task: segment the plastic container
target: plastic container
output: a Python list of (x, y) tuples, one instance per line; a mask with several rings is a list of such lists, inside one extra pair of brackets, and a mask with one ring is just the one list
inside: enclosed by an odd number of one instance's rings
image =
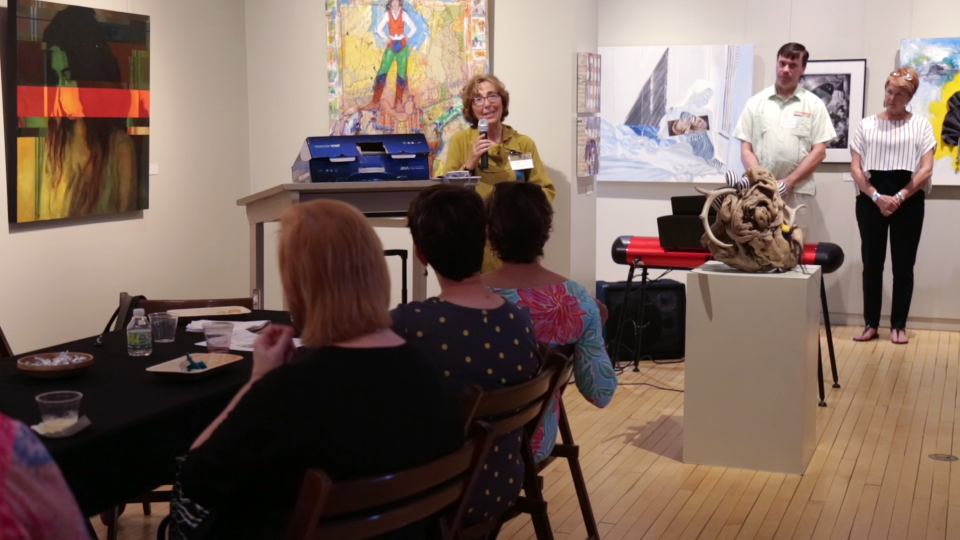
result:
[(152, 334), (151, 325), (148, 319), (144, 314), (144, 310), (139, 308), (134, 310), (133, 317), (127, 328), (127, 339), (128, 355), (137, 357), (148, 356), (152, 353)]

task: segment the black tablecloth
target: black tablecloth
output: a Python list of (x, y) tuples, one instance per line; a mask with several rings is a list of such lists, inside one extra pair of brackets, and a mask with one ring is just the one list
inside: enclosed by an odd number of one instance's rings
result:
[[(162, 485), (171, 483), (175, 472), (175, 457), (185, 454), (199, 433), (219, 414), (249, 377), (252, 361), (252, 353), (240, 353), (245, 359), (225, 368), (223, 372), (198, 381), (178, 382), (164, 380), (144, 369), (189, 353), (206, 352), (194, 344), (203, 341), (202, 334), (185, 332), (185, 326), (191, 319), (180, 319), (174, 343), (154, 344), (153, 353), (147, 357), (132, 357), (127, 354), (125, 332), (110, 332), (102, 338), (103, 347), (94, 347), (95, 336), (18, 356), (66, 350), (94, 354), (94, 365), (80, 378), (63, 380), (40, 380), (27, 377), (17, 370), (15, 358), (0, 360), (0, 412), (30, 425), (38, 423), (41, 417), (34, 396), (52, 390), (74, 390), (82, 392), (81, 414), (90, 418), (92, 425), (74, 436), (61, 439), (42, 439), (60, 467), (84, 514), (89, 516)], [(267, 320), (290, 323), (287, 312), (257, 311), (243, 316), (205, 317), (220, 320)]]

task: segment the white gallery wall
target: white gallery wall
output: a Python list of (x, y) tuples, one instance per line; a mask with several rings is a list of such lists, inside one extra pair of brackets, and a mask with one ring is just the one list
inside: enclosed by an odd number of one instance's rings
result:
[[(785, 0), (679, 0), (672, 2), (624, 0), (599, 0), (599, 46), (690, 45), (754, 43), (754, 92), (774, 84), (775, 53), (781, 45), (792, 40), (805, 44), (814, 60), (867, 59), (866, 115), (882, 111), (883, 82), (896, 65), (900, 39), (958, 36), (956, 2), (944, 0), (878, 0), (867, 2), (844, 0), (809, 0), (801, 3)], [(960, 212), (960, 200), (941, 199), (927, 201), (924, 227), (915, 274), (916, 282), (909, 325), (913, 328), (960, 329), (960, 253), (955, 248), (956, 215)], [(860, 241), (854, 211), (853, 183), (842, 179), (849, 165), (821, 165), (814, 176), (818, 189), (813, 233), (819, 240), (839, 244), (847, 255), (843, 268), (825, 279), (834, 324), (862, 324)], [(610, 258), (610, 244), (620, 235), (657, 236), (656, 217), (670, 214), (670, 196), (695, 194), (690, 184), (604, 182), (598, 186), (597, 231), (597, 279), (612, 281), (625, 280), (627, 267), (615, 265)], [(892, 279), (888, 261), (882, 325), (887, 327)], [(935, 189), (934, 197), (956, 197), (955, 189)]]
[[(324, 3), (316, 0), (245, 0), (248, 83), (250, 194), (290, 181), (290, 169), (306, 137), (328, 135), (329, 110), (327, 104), (326, 38), (327, 30)], [(280, 224), (269, 223), (265, 225), (265, 306), (270, 309), (282, 309), (284, 305), (277, 258), (277, 238)], [(406, 228), (377, 228), (385, 249), (407, 249), (412, 258), (412, 242)], [(401, 270), (399, 258), (387, 259), (392, 279), (391, 306), (401, 303)], [(432, 275), (427, 284), (431, 294), (437, 294), (440, 288)], [(408, 261), (408, 273), (413, 261)]]
[[(304, 137), (327, 133), (326, 25), (323, 1), (307, 0), (75, 0), (76, 4), (151, 15), (151, 162), (160, 166), (160, 174), (150, 177), (150, 209), (138, 214), (23, 226), (0, 224), (0, 324), (17, 353), (98, 333), (115, 307), (119, 291), (171, 298), (247, 296), (249, 231), (236, 199), (287, 181), (289, 168)], [(669, 45), (751, 43), (755, 45), (754, 91), (772, 84), (775, 51), (786, 40), (805, 42), (815, 59), (867, 58), (867, 114), (879, 112), (883, 78), (895, 65), (900, 38), (957, 36), (953, 2), (943, 0), (879, 1), (685, 0), (670, 3), (629, 0), (495, 0), (493, 15), (494, 72), (505, 80), (512, 97), (510, 124), (534, 138), (557, 189), (555, 233), (547, 251), (547, 265), (590, 286), (594, 279), (623, 280), (627, 269), (611, 262), (609, 251), (613, 239), (623, 234), (657, 235), (656, 217), (670, 213), (669, 197), (692, 193), (689, 184), (602, 183), (596, 187), (575, 177), (575, 53), (595, 51), (597, 46)], [(960, 258), (949, 235), (959, 200), (929, 200), (918, 264), (911, 326), (960, 329)], [(842, 270), (826, 279), (834, 321), (859, 324), (861, 311), (859, 247), (851, 183), (842, 181), (843, 165), (823, 165), (815, 175), (818, 187), (816, 235), (842, 246), (848, 257)], [(282, 306), (272, 226), (267, 228), (267, 307)], [(404, 229), (378, 229), (386, 248), (412, 248)], [(399, 301), (399, 264), (389, 261), (394, 279), (394, 302)], [(0, 208), (5, 208), (6, 190), (0, 190)], [(439, 291), (431, 278), (429, 293)]]
[[(247, 153), (250, 171), (249, 193), (255, 193), (290, 181), (290, 169), (306, 137), (328, 134), (326, 58), (326, 32), (324, 3), (313, 0), (245, 0), (247, 66), (248, 78), (247, 95), (250, 127)], [(264, 294), (265, 306), (270, 309), (282, 309), (283, 303), (277, 260), (277, 242), (278, 224), (265, 224), (265, 289)]]
[(249, 193), (247, 86), (243, 3), (236, 0), (69, 0), (72, 4), (151, 15), (151, 103), (150, 162), (160, 166), (160, 174), (150, 177), (150, 209), (135, 214), (18, 226), (8, 225), (6, 214), (6, 189), (0, 190), (0, 208), (4, 209), (0, 229), (0, 324), (16, 354), (99, 333), (116, 307), (121, 290), (154, 298), (238, 297), (248, 295), (247, 228), (243, 212), (234, 202)]

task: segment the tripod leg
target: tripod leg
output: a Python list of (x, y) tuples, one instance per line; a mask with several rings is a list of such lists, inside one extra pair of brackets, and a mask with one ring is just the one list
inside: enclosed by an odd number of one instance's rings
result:
[(624, 323), (626, 312), (626, 308), (631, 286), (634, 276), (636, 267), (636, 263), (630, 265), (627, 282), (624, 291), (622, 304), (619, 318), (616, 329), (616, 345), (612, 361), (615, 365), (620, 359), (620, 354), (622, 343), (624, 339)]
[(838, 381), (838, 374), (835, 356), (831, 325), (829, 317), (829, 312), (823, 277), (821, 275), (821, 295), (822, 311), (824, 319), (831, 367), (833, 379), (833, 388), (840, 388)]
[(648, 269), (645, 265), (642, 270), (641, 279), (640, 297), (639, 306), (640, 311), (638, 331), (635, 344), (635, 348), (633, 361), (634, 366), (633, 372), (639, 372), (639, 363), (641, 355), (642, 339), (642, 333), (644, 329), (645, 304), (648, 279)]
[(825, 395), (823, 373), (822, 354), (821, 349), (821, 345), (818, 337), (818, 384), (819, 396), (820, 400), (819, 402), (819, 406), (824, 407), (826, 406), (825, 399)]

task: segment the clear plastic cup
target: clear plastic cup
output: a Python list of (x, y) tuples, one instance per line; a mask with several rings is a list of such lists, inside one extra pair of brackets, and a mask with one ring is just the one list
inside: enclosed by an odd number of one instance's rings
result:
[(202, 324), (207, 348), (209, 353), (227, 353), (229, 352), (232, 339), (233, 323), (224, 321), (215, 321)]
[(166, 312), (157, 312), (149, 315), (154, 343), (171, 343), (175, 340), (178, 317)]
[(52, 391), (35, 396), (39, 406), (42, 421), (50, 431), (57, 431), (67, 428), (78, 421), (80, 405), (83, 394), (75, 391)]

